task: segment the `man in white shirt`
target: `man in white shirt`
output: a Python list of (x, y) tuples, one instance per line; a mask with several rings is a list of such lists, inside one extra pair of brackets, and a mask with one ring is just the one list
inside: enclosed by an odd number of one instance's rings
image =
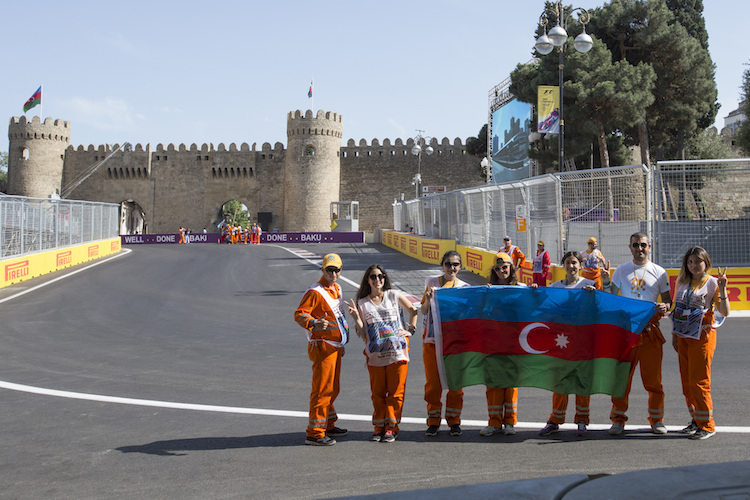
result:
[(649, 395), (648, 420), (654, 434), (666, 434), (667, 430), (663, 422), (664, 414), (664, 395), (661, 379), (661, 372), (664, 338), (658, 326), (659, 320), (670, 310), (671, 302), (669, 280), (666, 271), (661, 267), (649, 261), (651, 246), (647, 233), (639, 232), (631, 235), (629, 248), (633, 256), (633, 261), (617, 267), (610, 277), (609, 262), (602, 271), (603, 289), (612, 293), (638, 300), (655, 302), (655, 313), (639, 337), (638, 344), (631, 350), (631, 366), (626, 391), (622, 398), (612, 398), (613, 404), (610, 417), (613, 423), (609, 431), (610, 435), (622, 435), (627, 417), (628, 399), (636, 366), (640, 363), (640, 371), (643, 384)]

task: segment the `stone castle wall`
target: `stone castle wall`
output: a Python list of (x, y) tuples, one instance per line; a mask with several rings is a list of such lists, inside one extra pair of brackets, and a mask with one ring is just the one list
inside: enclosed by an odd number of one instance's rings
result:
[[(169, 233), (184, 225), (197, 232), (218, 222), (222, 205), (233, 198), (246, 204), (252, 219), (259, 212), (272, 212), (272, 226), (284, 231), (329, 231), (329, 205), (331, 201), (360, 201), (360, 230), (371, 231), (378, 228), (389, 228), (393, 225), (392, 204), (394, 199), (412, 199), (415, 195), (414, 176), (417, 172), (417, 157), (410, 153), (414, 140), (378, 141), (350, 140), (343, 146), (342, 116), (332, 113), (295, 112), (288, 114), (287, 148), (281, 143), (265, 143), (257, 150), (256, 144), (204, 145), (134, 145), (130, 151), (118, 151), (68, 196), (68, 198), (117, 203), (132, 200), (142, 207), (149, 233)], [(466, 154), (462, 140), (444, 140), (432, 139), (433, 155), (422, 154), (423, 186), (445, 186), (447, 190), (482, 184), (478, 163), (482, 159)], [(58, 120), (68, 131), (64, 146), (57, 154), (58, 161), (64, 160), (57, 186), (64, 188), (110, 154), (117, 146), (67, 146), (70, 123)], [(37, 157), (41, 139), (23, 143)], [(10, 179), (24, 165), (9, 163)], [(11, 132), (21, 133), (12, 126), (25, 117), (11, 119)], [(31, 195), (19, 189), (9, 190), (9, 194)], [(11, 139), (11, 156), (20, 143)], [(35, 196), (46, 197), (53, 191), (46, 191)], [(46, 147), (40, 151), (48, 156)], [(32, 171), (45, 171), (35, 167)]]
[(42, 122), (39, 117), (34, 116), (30, 122), (24, 115), (20, 118), (14, 117), (10, 120), (9, 131), (10, 150), (8, 160), (8, 192), (29, 193), (25, 196), (45, 198), (60, 191), (63, 168), (64, 153), (69, 144), (70, 132), (70, 122), (48, 118)]

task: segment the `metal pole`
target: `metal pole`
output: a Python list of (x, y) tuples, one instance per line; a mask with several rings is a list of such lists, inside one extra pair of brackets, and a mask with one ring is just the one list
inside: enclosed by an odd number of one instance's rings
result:
[(564, 172), (564, 126), (563, 103), (563, 84), (564, 62), (564, 44), (559, 50), (559, 102), (560, 112), (559, 143), (559, 171)]

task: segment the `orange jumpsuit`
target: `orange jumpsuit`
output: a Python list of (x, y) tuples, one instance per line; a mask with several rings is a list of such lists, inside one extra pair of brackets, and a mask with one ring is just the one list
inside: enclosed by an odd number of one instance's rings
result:
[[(715, 289), (713, 294), (705, 294), (701, 298), (696, 291), (695, 299), (701, 300), (708, 305), (701, 324), (701, 335), (697, 339), (677, 337), (677, 347), (682, 388), (691, 417), (695, 421), (699, 428), (711, 432), (715, 432), (715, 423), (713, 417), (713, 407), (711, 393), (711, 365), (716, 346), (716, 328), (714, 327), (715, 311), (720, 299), (720, 292), (714, 285), (709, 290)], [(675, 294), (675, 300), (679, 306), (680, 299), (686, 291), (693, 288), (703, 288), (700, 282), (694, 280), (691, 287), (679, 286)], [(716, 279), (708, 276), (706, 281)]]
[[(434, 337), (430, 337), (432, 327), (432, 316), (430, 310), (424, 317), (423, 350), (423, 359), (426, 377), (424, 398), (427, 404), (427, 411), (428, 415), (427, 426), (435, 425), (439, 426), (442, 418), (442, 387), (439, 375), (436, 349), (434, 341)], [(449, 426), (460, 424), (463, 404), (463, 390), (447, 390), (445, 418)], [(444, 282), (443, 276), (427, 279), (426, 286), (436, 288), (446, 287), (467, 286), (467, 284), (457, 278), (451, 282)], [(424, 304), (427, 296), (423, 295), (421, 303)]]
[(665, 340), (657, 324), (662, 314), (657, 313), (639, 336), (638, 344), (631, 351), (631, 364), (625, 396), (621, 398), (612, 397), (612, 409), (610, 415), (611, 421), (624, 425), (627, 420), (626, 412), (628, 408), (628, 399), (636, 366), (640, 364), (640, 372), (644, 387), (648, 393), (648, 421), (652, 426), (657, 422), (663, 421), (664, 415), (664, 393), (662, 383), (661, 369), (663, 356), (663, 346)]
[(604, 259), (602, 254), (597, 248), (594, 251), (590, 253), (585, 250), (581, 253), (582, 261), (581, 276), (582, 276), (595, 282), (595, 289), (602, 290), (601, 264)]
[(179, 229), (179, 237), (178, 244), (185, 244), (185, 229), (181, 227)]
[(255, 244), (260, 244), (262, 232), (262, 229), (260, 225), (257, 225), (256, 228), (255, 240)]
[[(341, 361), (348, 335), (342, 328), (329, 304), (317, 291), (310, 289), (304, 295), (294, 315), (295, 321), (308, 331), (308, 356), (312, 363), (312, 384), (309, 409), (309, 419), (306, 436), (317, 439), (324, 437), (326, 430), (334, 428), (337, 415), (333, 404), (339, 392)], [(341, 303), (341, 288), (336, 282), (329, 286), (324, 277), (317, 281), (330, 298)], [(314, 320), (324, 318), (330, 323), (326, 329), (318, 329), (313, 324)]]
[(512, 425), (515, 426), (517, 422), (518, 387), (506, 388), (494, 388), (486, 387), (486, 396), (488, 408), (489, 420), (489, 425), (502, 429), (502, 424)]
[(510, 245), (510, 248), (502, 248), (497, 252), (504, 252), (508, 254), (512, 258), (514, 266), (519, 269), (525, 262), (526, 260), (525, 254), (520, 250), (520, 248), (514, 245)]

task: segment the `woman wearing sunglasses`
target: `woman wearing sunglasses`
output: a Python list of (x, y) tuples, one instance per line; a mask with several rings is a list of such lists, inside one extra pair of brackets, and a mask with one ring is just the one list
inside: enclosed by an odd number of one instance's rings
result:
[[(498, 388), (486, 387), (486, 394), (489, 417), (488, 426), (480, 431), (481, 436), (489, 436), (503, 432), (506, 435), (516, 435), (515, 426), (517, 419), (518, 388), (514, 387), (508, 388)], [(510, 255), (501, 251), (496, 254), (496, 264), (492, 269), (490, 277), (490, 285), (526, 286), (522, 283), (518, 283), (517, 270)], [(537, 288), (537, 284), (533, 283), (530, 288)]]
[[(409, 358), (409, 345), (408, 338), (416, 331), (417, 309), (403, 293), (392, 289), (388, 275), (383, 267), (377, 264), (371, 266), (366, 270), (357, 294), (356, 301), (347, 302), (348, 309), (355, 322), (356, 334), (366, 342), (364, 353), (369, 374), (374, 410), (372, 420), (374, 431), (371, 440), (378, 442), (394, 442), (398, 434), (403, 405)], [(406, 330), (402, 320), (401, 308), (409, 312), (409, 323)]]
[[(461, 255), (457, 252), (452, 250), (447, 252), (442, 256), (441, 263), (443, 274), (437, 277), (427, 278), (425, 285), (425, 291), (421, 301), (421, 311), (423, 315), (424, 332), (423, 337), (423, 358), (426, 378), (424, 398), (427, 404), (427, 410), (428, 414), (426, 436), (432, 437), (437, 435), (442, 416), (442, 387), (439, 376), (436, 353), (433, 321), (430, 302), (435, 289), (444, 288), (470, 286), (456, 277), (461, 268)], [(463, 433), (460, 427), (463, 402), (463, 390), (447, 390), (445, 418), (450, 428), (450, 436), (459, 436)]]

